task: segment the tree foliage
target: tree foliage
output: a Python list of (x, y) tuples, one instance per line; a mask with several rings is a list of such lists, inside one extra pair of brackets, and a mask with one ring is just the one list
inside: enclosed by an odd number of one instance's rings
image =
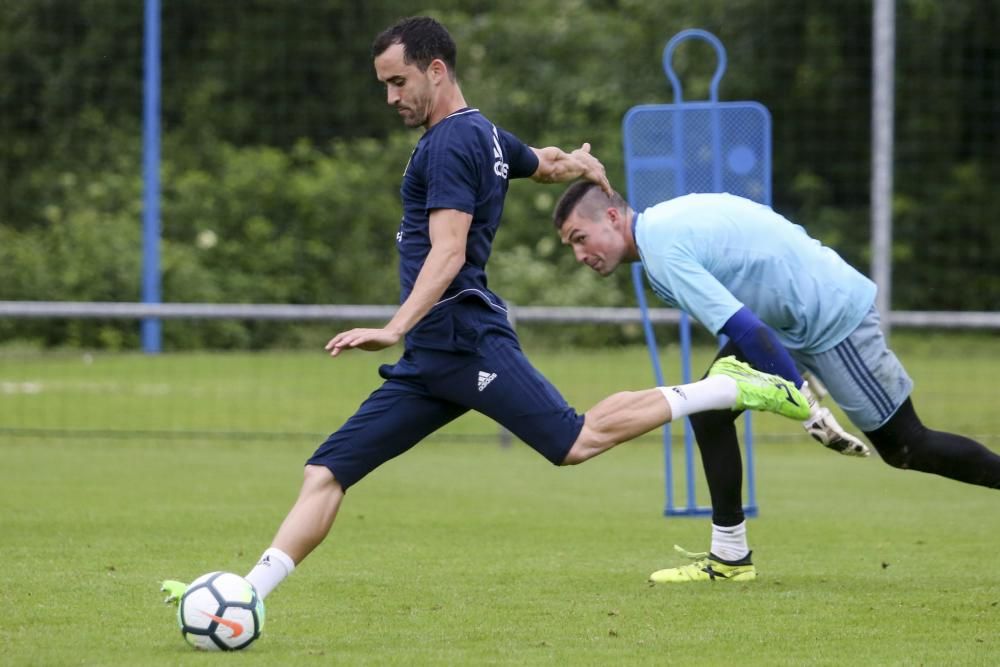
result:
[[(162, 152), (163, 299), (171, 301), (318, 303), (391, 303), (397, 299), (393, 237), (399, 220), (399, 175), (418, 134), (401, 128), (374, 76), (369, 52), (372, 36), (399, 16), (427, 12), (423, 4), (317, 0), (244, 0), (240, 3), (170, 0), (162, 8)], [(687, 27), (702, 27), (721, 37), (730, 59), (721, 87), (721, 100), (754, 99), (771, 108), (774, 125), (774, 206), (838, 250), (863, 271), (867, 269), (870, 162), (871, 0), (780, 2), (776, 0), (662, 0), (591, 0), (486, 2), (451, 0), (435, 3), (432, 13), (450, 28), (459, 46), (459, 78), (468, 101), (533, 145), (591, 143), (622, 188), (621, 118), (634, 104), (673, 102), (674, 94), (662, 70), (663, 47), (670, 36)], [(143, 3), (129, 0), (39, 0), (0, 4), (0, 299), (136, 301), (140, 283), (142, 62)], [(994, 310), (1000, 302), (1000, 196), (994, 186), (1000, 153), (996, 120), (1000, 75), (1000, 8), (991, 0), (948, 3), (908, 0), (898, 4), (894, 308)], [(548, 220), (560, 188), (514, 183), (490, 269), (491, 286), (517, 304), (632, 305), (628, 275), (600, 284), (560, 248)], [(46, 341), (127, 346), (135, 342), (129, 325), (96, 325), (71, 334), (51, 323), (2, 322), (0, 336), (25, 335)], [(694, 42), (679, 50), (674, 61), (688, 100), (706, 98), (716, 56), (707, 46)], [(179, 344), (264, 345), (276, 338), (267, 327), (217, 325), (188, 336), (174, 326)]]

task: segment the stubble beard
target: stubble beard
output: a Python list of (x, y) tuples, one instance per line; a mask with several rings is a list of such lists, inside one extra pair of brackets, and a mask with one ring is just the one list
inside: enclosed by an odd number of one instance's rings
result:
[(427, 100), (423, 99), (418, 99), (413, 106), (407, 106), (401, 115), (404, 125), (409, 128), (426, 127), (429, 115)]
[(426, 117), (418, 116), (414, 111), (409, 111), (402, 114), (402, 118), (404, 125), (408, 128), (417, 128), (426, 125)]

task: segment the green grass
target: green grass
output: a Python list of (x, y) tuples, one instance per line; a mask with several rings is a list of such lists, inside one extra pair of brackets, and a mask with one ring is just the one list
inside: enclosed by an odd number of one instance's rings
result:
[[(991, 528), (997, 500), (994, 492), (888, 468), (876, 460), (847, 460), (806, 442), (797, 445), (765, 444), (758, 449), (762, 516), (749, 524), (761, 578), (752, 584), (649, 588), (647, 573), (673, 563), (672, 543), (704, 549), (708, 535), (706, 520), (661, 518), (660, 452), (655, 444), (633, 443), (579, 468), (553, 469), (525, 448), (429, 442), (388, 465), (350, 492), (330, 539), (268, 599), (268, 625), (261, 641), (238, 660), (243, 664), (757, 664), (988, 664), (997, 656), (1000, 576), (991, 566), (1000, 538)], [(4, 442), (0, 490), (2, 552), (0, 643), (6, 664), (207, 664), (224, 658), (193, 653), (178, 634), (172, 609), (161, 605), (156, 580), (165, 577), (191, 578), (213, 568), (247, 572), (295, 496), (301, 461), (313, 447), (307, 442), (89, 441), (20, 439)]]
[[(330, 360), (320, 349), (298, 352), (164, 354), (157, 356), (70, 351), (50, 352), (0, 347), (0, 429), (108, 434), (135, 432), (154, 434), (197, 432), (205, 434), (238, 432), (258, 437), (298, 434), (315, 439), (334, 430), (381, 381), (376, 372), (378, 364), (395, 362), (399, 350), (376, 354), (352, 353)], [(918, 336), (899, 334), (893, 344), (917, 383), (915, 397), (921, 416), (930, 424), (946, 424), (960, 432), (988, 435), (1000, 432), (997, 418), (990, 419), (996, 377), (1000, 376), (1000, 336)], [(590, 350), (527, 351), (535, 363), (581, 411), (615, 390), (650, 387), (653, 381), (648, 355), (642, 347)], [(496, 435), (497, 427), (487, 419), (473, 413), (445, 428), (444, 433), (456, 437)], [(660, 356), (669, 383), (679, 382), (677, 349), (671, 346)], [(764, 417), (758, 424), (764, 434), (775, 436), (789, 433), (783, 419)], [(700, 378), (714, 350), (699, 346), (693, 362), (695, 376)]]
[[(157, 590), (159, 578), (191, 578), (216, 568), (246, 573), (266, 545), (297, 493), (303, 461), (317, 444), (311, 436), (256, 439), (0, 433), (0, 664), (31, 665), (373, 664), (387, 665), (552, 664), (862, 665), (994, 665), (1000, 652), (1000, 575), (991, 568), (1000, 547), (995, 492), (831, 453), (797, 433), (795, 424), (760, 420), (777, 434), (756, 444), (760, 517), (749, 522), (760, 578), (752, 584), (648, 587), (648, 573), (677, 563), (671, 545), (707, 548), (708, 520), (662, 517), (662, 451), (654, 438), (631, 443), (580, 467), (555, 469), (521, 444), (506, 449), (480, 438), (432, 440), (387, 464), (350, 492), (330, 537), (269, 599), (264, 637), (245, 654), (198, 654), (186, 646)], [(61, 382), (73, 392), (0, 393), (0, 425), (63, 419), (53, 426), (123, 423), (140, 430), (170, 429), (170, 419), (110, 386), (163, 382), (177, 421), (207, 429), (222, 419), (206, 394), (175, 389), (171, 376), (231, 399), (234, 419), (242, 396), (244, 417), (275, 432), (302, 433), (329, 430), (373, 387), (371, 356), (359, 355), (348, 365), (313, 363), (302, 355), (100, 356), (87, 365), (56, 355), (20, 355), (15, 362), (0, 356), (0, 382)], [(918, 340), (902, 356), (918, 382), (917, 406), (932, 426), (980, 434), (993, 449), (1000, 449), (1000, 414), (976, 407), (992, 404), (997, 346), (990, 339), (949, 355)], [(574, 400), (586, 402), (621, 386), (643, 385), (610, 356), (565, 353), (538, 356), (538, 364), (562, 381)], [(103, 384), (101, 392), (82, 391), (81, 378)], [(456, 426), (458, 434), (482, 430), (475, 423)], [(286, 390), (297, 400), (276, 400)]]

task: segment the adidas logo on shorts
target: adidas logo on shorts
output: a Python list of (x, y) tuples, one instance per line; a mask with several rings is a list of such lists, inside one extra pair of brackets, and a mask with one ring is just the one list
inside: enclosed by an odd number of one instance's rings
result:
[(479, 371), (478, 376), (478, 389), (481, 393), (496, 377), (496, 373), (490, 373), (483, 371)]

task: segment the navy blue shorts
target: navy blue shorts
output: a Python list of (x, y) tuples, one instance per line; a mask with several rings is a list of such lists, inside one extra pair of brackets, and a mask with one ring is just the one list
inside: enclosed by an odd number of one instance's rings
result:
[(477, 299), (466, 305), (447, 309), (445, 330), (457, 332), (462, 344), (451, 350), (409, 346), (395, 365), (383, 365), (378, 372), (386, 381), (364, 401), (356, 413), (321, 445), (307, 463), (327, 466), (345, 490), (383, 463), (405, 452), (430, 434), (471, 409), (491, 417), (554, 464), (562, 463), (582, 429), (584, 417), (571, 408), (555, 387), (528, 362), (504, 316), (494, 313)]

